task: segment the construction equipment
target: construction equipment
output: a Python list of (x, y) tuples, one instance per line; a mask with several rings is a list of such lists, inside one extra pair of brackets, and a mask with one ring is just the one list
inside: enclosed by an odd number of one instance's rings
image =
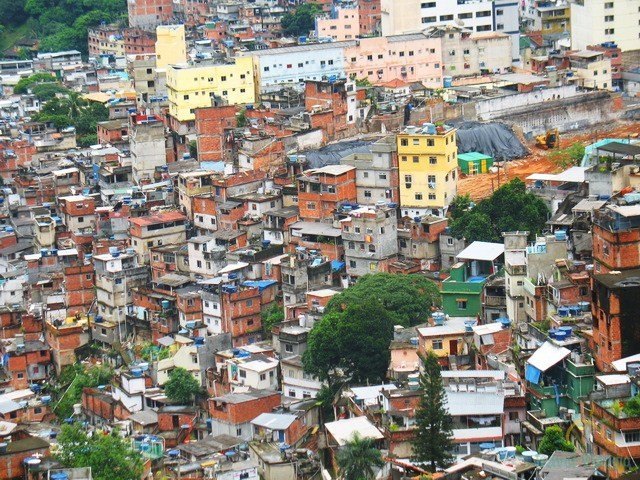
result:
[(558, 148), (560, 144), (560, 136), (557, 128), (556, 129), (548, 130), (544, 134), (535, 137), (536, 141), (536, 146), (540, 148), (549, 149)]

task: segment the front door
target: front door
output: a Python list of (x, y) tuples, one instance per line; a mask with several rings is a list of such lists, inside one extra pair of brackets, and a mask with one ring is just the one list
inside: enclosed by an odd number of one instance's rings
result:
[(452, 355), (456, 355), (458, 354), (457, 345), (457, 340), (450, 340), (449, 343), (449, 354)]

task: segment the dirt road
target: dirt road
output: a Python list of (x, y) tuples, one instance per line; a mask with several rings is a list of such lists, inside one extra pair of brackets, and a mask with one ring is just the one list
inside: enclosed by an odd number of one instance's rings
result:
[[(493, 190), (510, 179), (519, 178), (523, 180), (528, 176), (534, 173), (554, 173), (560, 170), (558, 166), (548, 158), (550, 151), (539, 149), (532, 143), (527, 145), (531, 151), (530, 155), (524, 158), (508, 162), (505, 169), (500, 169), (498, 173), (488, 173), (460, 179), (458, 183), (458, 194), (469, 194), (473, 200), (478, 201), (490, 195)], [(640, 122), (614, 124), (610, 128), (602, 127), (585, 132), (579, 132), (574, 134), (561, 136), (561, 147), (565, 148), (577, 142), (587, 145), (595, 142), (600, 139), (611, 137), (624, 138), (630, 136), (638, 136), (640, 132)]]

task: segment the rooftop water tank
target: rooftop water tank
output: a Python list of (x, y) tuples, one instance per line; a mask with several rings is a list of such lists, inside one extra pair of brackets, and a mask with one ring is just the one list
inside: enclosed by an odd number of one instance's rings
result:
[(440, 326), (444, 325), (445, 321), (445, 314), (442, 312), (433, 312), (432, 317), (436, 326)]
[(169, 309), (171, 304), (170, 301), (166, 300), (162, 300), (161, 305), (163, 310)]
[(566, 241), (567, 237), (566, 231), (562, 230), (559, 230), (554, 233), (554, 234), (556, 241)]
[(51, 400), (51, 396), (47, 395), (41, 397), (41, 400), (44, 405), (46, 405), (50, 404)]
[(570, 337), (571, 336), (573, 331), (573, 327), (569, 326), (563, 326), (558, 328), (558, 331), (564, 332), (566, 335), (566, 337)]
[(543, 467), (546, 463), (548, 460), (548, 455), (542, 454), (538, 454), (532, 457), (532, 459), (534, 464), (539, 467)]
[(408, 386), (409, 390), (413, 391), (417, 391), (419, 388), (419, 382), (415, 381), (410, 381), (412, 382), (408, 382)]
[(555, 339), (559, 341), (565, 341), (568, 336), (567, 331), (557, 330), (555, 334)]
[(137, 378), (142, 377), (143, 373), (142, 369), (140, 368), (132, 368), (131, 371), (132, 376), (136, 377)]
[(507, 317), (501, 317), (497, 319), (497, 323), (498, 322), (502, 324), (502, 328), (509, 328), (511, 324), (511, 320)]
[(569, 308), (567, 307), (559, 307), (557, 310), (557, 314), (561, 317), (568, 317), (569, 315)]
[(61, 471), (59, 472), (51, 473), (50, 476), (50, 480), (67, 480), (70, 478), (69, 477), (68, 473)]
[(580, 306), (578, 305), (573, 305), (568, 307), (570, 316), (575, 317), (575, 316), (579, 316), (582, 312), (582, 310)]
[(204, 345), (204, 337), (194, 337), (194, 343), (196, 346), (200, 346)]
[(109, 249), (109, 253), (113, 256), (115, 256), (119, 251), (118, 247), (112, 246), (110, 246)]
[(536, 451), (532, 451), (530, 450), (528, 451), (524, 451), (522, 454), (524, 461), (528, 462), (533, 463), (533, 457), (537, 455), (538, 454)]
[(582, 312), (589, 312), (590, 310), (591, 305), (590, 302), (579, 302), (579, 304), (578, 304)]

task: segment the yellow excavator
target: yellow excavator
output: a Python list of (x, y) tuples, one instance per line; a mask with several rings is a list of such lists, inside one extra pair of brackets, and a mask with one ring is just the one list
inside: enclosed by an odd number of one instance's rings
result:
[(560, 147), (560, 137), (558, 129), (553, 129), (551, 130), (547, 130), (544, 135), (540, 135), (535, 137), (537, 147), (547, 149), (552, 149)]

